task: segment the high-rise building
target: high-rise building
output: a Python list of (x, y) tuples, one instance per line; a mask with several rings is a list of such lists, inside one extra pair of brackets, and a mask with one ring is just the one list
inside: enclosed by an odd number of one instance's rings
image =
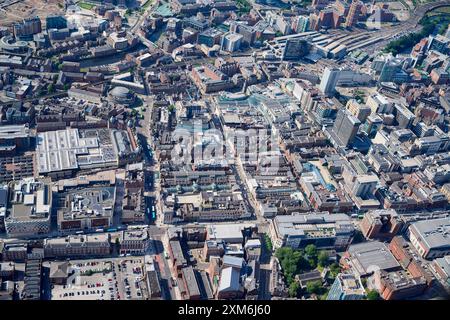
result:
[(335, 141), (338, 145), (346, 147), (352, 143), (358, 131), (361, 122), (346, 109), (341, 109), (337, 114), (335, 122), (331, 130), (333, 134)]
[(198, 43), (207, 45), (209, 47), (213, 47), (215, 44), (219, 44), (221, 40), (222, 32), (218, 30), (211, 28), (206, 30), (199, 34), (198, 39)]
[(408, 79), (408, 74), (402, 70), (404, 59), (394, 58), (387, 59), (389, 60), (385, 62), (381, 70), (380, 76), (379, 78), (379, 82), (393, 82), (400, 83)]
[(28, 18), (19, 23), (15, 23), (13, 26), (13, 30), (15, 38), (23, 39), (32, 38), (33, 35), (41, 32), (42, 31), (41, 22), (40, 18), (36, 16), (37, 17)]
[(377, 175), (371, 174), (365, 174), (363, 175), (357, 175), (354, 179), (351, 191), (355, 196), (360, 197), (364, 199), (368, 198), (373, 197), (374, 192), (379, 182)]
[[(236, 29), (235, 33), (242, 35), (242, 44), (246, 46), (252, 46), (256, 38), (256, 31), (250, 26), (238, 24), (235, 29)], [(233, 32), (231, 28), (229, 30)]]
[(395, 104), (394, 107), (394, 112), (395, 118), (397, 121), (399, 127), (402, 128), (406, 129), (410, 127), (416, 117), (415, 116), (406, 106), (399, 104)]
[(363, 124), (362, 129), (367, 135), (370, 139), (374, 138), (376, 134), (379, 130), (381, 127), (383, 123), (383, 121), (381, 117), (375, 114), (376, 115), (370, 115), (367, 119), (365, 123)]
[(233, 52), (239, 50), (241, 45), (241, 42), (243, 37), (241, 34), (233, 33), (229, 33), (225, 35), (224, 35), (222, 39), (222, 49), (229, 52)]
[(67, 21), (65, 17), (64, 16), (56, 15), (52, 15), (47, 17), (46, 18), (46, 28), (47, 30), (52, 29), (62, 29), (67, 28)]
[(348, 274), (340, 273), (336, 278), (331, 287), (326, 300), (361, 300), (365, 298), (365, 291), (361, 281), (360, 277), (352, 274)]
[(333, 28), (334, 26), (334, 10), (330, 8), (325, 8), (324, 10), (320, 11), (318, 17), (319, 17), (318, 22), (318, 29), (316, 30), (320, 30), (322, 28)]
[(291, 25), (290, 20), (287, 19), (283, 16), (278, 15), (275, 21), (275, 24), (277, 28), (283, 35), (287, 35), (291, 33)]
[(392, 103), (384, 96), (378, 93), (374, 93), (376, 94), (371, 95), (367, 98), (366, 105), (371, 108), (372, 113), (392, 113), (393, 109), (393, 103)]
[(367, 118), (371, 113), (371, 108), (362, 104), (358, 103), (355, 99), (351, 99), (347, 102), (346, 107), (350, 112), (353, 116), (357, 117), (361, 122), (365, 122)]
[(331, 68), (326, 67), (323, 73), (320, 85), (319, 86), (320, 91), (325, 95), (330, 96), (334, 93), (336, 85), (339, 79), (339, 74), (340, 70), (338, 69)]
[(318, 14), (315, 13), (311, 13), (309, 17), (309, 30), (311, 30), (318, 31), (320, 28), (319, 23), (319, 19)]
[(350, 4), (347, 2), (343, 0), (336, 0), (333, 6), (334, 6), (335, 9), (337, 14), (344, 16), (347, 16), (348, 13), (350, 8)]
[(439, 35), (434, 36), (430, 36), (428, 40), (428, 50), (434, 50), (444, 54), (448, 54), (450, 51), (450, 39), (442, 35), (437, 34)]
[(361, 5), (359, 0), (353, 0), (351, 5), (350, 6), (348, 14), (346, 18), (346, 27), (351, 27), (357, 24), (359, 17), (359, 16), (361, 9)]
[(293, 30), (298, 33), (305, 32), (309, 30), (309, 17), (307, 16), (298, 16), (293, 22)]

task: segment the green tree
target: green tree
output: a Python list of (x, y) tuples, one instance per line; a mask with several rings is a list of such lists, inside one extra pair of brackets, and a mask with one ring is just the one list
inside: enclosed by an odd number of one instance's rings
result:
[(298, 265), (299, 271), (307, 271), (311, 270), (311, 265), (309, 261), (304, 257), (304, 253), (302, 252), (301, 251), (301, 256), (299, 260)]
[(300, 286), (298, 282), (297, 281), (293, 281), (290, 285), (288, 290), (289, 296), (294, 298), (299, 296), (298, 295), (300, 290)]
[(329, 257), (327, 252), (325, 251), (320, 251), (318, 255), (318, 265), (322, 267), (324, 267), (328, 265), (328, 263)]
[(367, 295), (367, 299), (370, 300), (379, 300), (380, 298), (380, 297), (379, 293), (375, 290), (372, 290), (368, 291)]
[(238, 9), (238, 10), (241, 14), (250, 12), (251, 8), (251, 6), (247, 0), (238, 0), (236, 1)]
[(83, 274), (87, 276), (92, 276), (94, 274), (93, 270), (88, 270)]
[(56, 90), (55, 89), (53, 84), (49, 84), (47, 87), (47, 91), (48, 93), (52, 93)]
[(321, 281), (317, 280), (318, 281), (312, 281), (307, 283), (306, 287), (306, 291), (310, 294), (317, 294), (317, 295), (321, 294), (323, 287)]
[(317, 256), (317, 249), (315, 245), (311, 244), (310, 244), (305, 247), (305, 252), (308, 257), (312, 258)]
[(309, 267), (309, 269), (316, 269), (317, 267), (317, 260), (314, 258), (311, 258), (307, 259), (307, 260)]
[(328, 297), (329, 290), (325, 290), (327, 291), (319, 296), (319, 300), (327, 300), (327, 295)]
[(290, 247), (281, 247), (276, 250), (275, 255), (280, 261), (282, 260), (292, 252), (292, 248)]
[(334, 278), (338, 275), (341, 270), (341, 268), (339, 264), (335, 262), (336, 263), (331, 264), (330, 266), (330, 270), (331, 274)]
[(272, 242), (268, 234), (264, 234), (264, 240), (265, 246), (267, 250), (267, 251), (272, 252), (273, 248)]
[(305, 247), (305, 251), (306, 257), (305, 257), (308, 261), (310, 268), (311, 269), (315, 269), (317, 266), (317, 258), (318, 253), (317, 248), (315, 245), (311, 244)]
[(290, 285), (294, 280), (294, 276), (298, 273), (298, 265), (301, 258), (301, 252), (294, 250), (290, 247), (283, 247), (276, 250), (275, 256), (279, 259), (282, 270), (288, 284)]
[(65, 92), (66, 91), (70, 89), (71, 85), (70, 87), (70, 84), (65, 84), (64, 87)]

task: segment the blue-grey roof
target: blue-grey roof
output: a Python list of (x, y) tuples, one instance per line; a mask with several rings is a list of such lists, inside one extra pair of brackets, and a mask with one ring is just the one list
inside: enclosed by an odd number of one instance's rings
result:
[(240, 289), (240, 280), (239, 282), (240, 275), (240, 271), (234, 268), (230, 267), (226, 268), (224, 268), (221, 273), (220, 283), (219, 286), (218, 291), (220, 292), (239, 291)]
[(120, 86), (113, 88), (110, 92), (110, 94), (116, 97), (123, 98), (127, 98), (130, 92), (130, 90), (124, 87)]
[(397, 268), (400, 266), (385, 244), (381, 242), (377, 241), (371, 241), (358, 244), (351, 245), (348, 250), (349, 254), (350, 253), (352, 264), (357, 270), (359, 274), (366, 274), (376, 270), (389, 270)]
[(236, 257), (229, 255), (224, 255), (223, 258), (223, 264), (229, 266), (238, 268), (242, 268), (244, 261), (244, 259), (240, 257)]
[(411, 227), (413, 229), (417, 232), (429, 248), (450, 247), (450, 217), (446, 218), (419, 221), (412, 224)]

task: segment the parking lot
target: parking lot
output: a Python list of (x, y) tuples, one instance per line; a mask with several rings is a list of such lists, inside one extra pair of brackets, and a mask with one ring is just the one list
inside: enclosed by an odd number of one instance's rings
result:
[(113, 276), (119, 292), (120, 299), (127, 300), (134, 300), (143, 298), (143, 293), (141, 287), (145, 285), (145, 282), (143, 282), (143, 266), (144, 258), (137, 257), (129, 257), (125, 258), (119, 259), (114, 260), (114, 269)]
[(145, 290), (145, 285), (142, 268), (144, 260), (140, 257), (127, 257), (126, 258), (72, 261), (70, 269), (74, 271), (67, 279), (67, 285), (52, 285), (52, 300), (130, 300), (143, 299), (144, 294), (141, 287)]
[(52, 300), (111, 300), (111, 295), (110, 293), (114, 291), (114, 285), (112, 279), (112, 264), (108, 261), (73, 261), (70, 268), (74, 273), (67, 278), (67, 285), (52, 285)]

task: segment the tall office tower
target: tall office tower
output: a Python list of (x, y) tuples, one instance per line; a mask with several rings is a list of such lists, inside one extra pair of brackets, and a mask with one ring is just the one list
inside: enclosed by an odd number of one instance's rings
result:
[(379, 82), (393, 82), (393, 80), (398, 73), (401, 72), (402, 68), (402, 62), (404, 62), (400, 59), (394, 58), (392, 58), (385, 63), (381, 70), (380, 76), (379, 78)]
[(318, 26), (318, 30), (320, 30), (322, 28), (333, 28), (334, 26), (334, 10), (330, 8), (324, 8), (326, 9), (320, 11), (318, 16), (319, 16)]
[(346, 109), (341, 109), (338, 113), (334, 124), (332, 128), (332, 132), (333, 132), (337, 143), (341, 146), (346, 147), (352, 143), (358, 131), (361, 122)]
[(352, 274), (346, 274), (340, 273), (336, 278), (328, 293), (327, 300), (361, 300), (365, 298), (365, 290), (362, 284), (360, 277)]
[(330, 96), (334, 93), (336, 85), (339, 79), (339, 74), (340, 70), (338, 69), (331, 68), (326, 67), (323, 73), (320, 85), (319, 86), (320, 91), (326, 96)]
[(309, 17), (307, 16), (299, 16), (294, 19), (293, 18), (292, 28), (296, 33), (300, 33), (305, 32), (309, 30)]
[(347, 2), (343, 0), (336, 0), (334, 4), (333, 4), (337, 14), (344, 17), (347, 16), (348, 12), (349, 12), (350, 4)]
[(361, 10), (361, 5), (359, 0), (353, 0), (351, 5), (350, 6), (348, 14), (346, 20), (346, 27), (351, 27), (357, 24), (359, 18), (359, 14)]

